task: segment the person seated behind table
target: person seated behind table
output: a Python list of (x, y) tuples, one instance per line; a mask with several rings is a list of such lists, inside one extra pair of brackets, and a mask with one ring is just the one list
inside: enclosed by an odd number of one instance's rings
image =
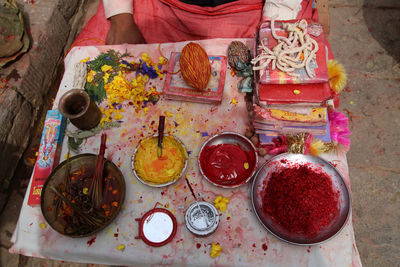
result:
[[(302, 8), (311, 7), (312, 0), (213, 0), (103, 0), (105, 15), (110, 22), (110, 27), (106, 39), (106, 44), (116, 44), (127, 43), (131, 44), (173, 42), (214, 38), (252, 38), (257, 27), (263, 15), (263, 6), (270, 10), (264, 10), (264, 16), (274, 14), (280, 19), (298, 18), (297, 14)], [(276, 4), (280, 1), (280, 6)]]

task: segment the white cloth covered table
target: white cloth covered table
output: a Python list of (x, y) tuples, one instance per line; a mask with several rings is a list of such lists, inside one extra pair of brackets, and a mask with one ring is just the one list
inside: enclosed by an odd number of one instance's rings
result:
[[(235, 189), (221, 189), (212, 185), (202, 178), (197, 166), (197, 156), (202, 143), (216, 133), (226, 131), (244, 133), (249, 124), (244, 95), (238, 92), (237, 85), (239, 78), (232, 76), (228, 66), (222, 104), (216, 106), (212, 105), (166, 100), (162, 98), (156, 105), (150, 107), (147, 113), (143, 110), (137, 112), (126, 104), (122, 126), (105, 131), (108, 135), (106, 157), (120, 167), (127, 185), (126, 198), (120, 214), (108, 227), (93, 237), (83, 238), (69, 238), (54, 231), (45, 221), (39, 207), (31, 207), (27, 205), (27, 199), (30, 189), (29, 185), (14, 234), (12, 238), (13, 245), (9, 252), (31, 256), (77, 262), (140, 266), (154, 265), (189, 266), (301, 266), (362, 266), (356, 246), (351, 218), (341, 232), (332, 239), (320, 245), (310, 247), (290, 245), (273, 237), (258, 221), (252, 209), (250, 198), (250, 183)], [(131, 155), (142, 136), (152, 135), (157, 128), (158, 117), (162, 114), (166, 115), (166, 131), (179, 137), (186, 145), (190, 153), (187, 173), (195, 191), (201, 193), (205, 200), (211, 202), (220, 194), (230, 199), (226, 213), (222, 214), (220, 224), (216, 232), (210, 236), (203, 238), (195, 237), (185, 228), (184, 215), (187, 208), (193, 203), (193, 199), (183, 179), (165, 188), (150, 188), (140, 183), (134, 176), (131, 170)], [(157, 201), (163, 204), (168, 204), (168, 209), (173, 212), (178, 222), (178, 230), (172, 242), (162, 247), (154, 248), (135, 238), (138, 232), (138, 224), (135, 220), (154, 207)], [(65, 60), (65, 72), (54, 105), (55, 109), (61, 95), (71, 88), (73, 82), (74, 64), (89, 56), (93, 59), (98, 54), (111, 48), (123, 52), (128, 51), (137, 60), (144, 51), (156, 62), (160, 54), (156, 43), (148, 45), (129, 45), (90, 47), (77, 47), (71, 50)], [(209, 55), (225, 55), (231, 39), (214, 39), (199, 41)], [(322, 156), (335, 164), (349, 185), (348, 167), (345, 154), (339, 155), (328, 154)], [(100, 134), (87, 139), (82, 146), (82, 153), (98, 153)], [(181, 51), (186, 42), (161, 45), (161, 50), (167, 58), (171, 52)], [(222, 255), (213, 259), (209, 256), (210, 245), (213, 241), (220, 243), (223, 249)], [(158, 91), (162, 90), (164, 79), (150, 80)], [(61, 160), (67, 154), (67, 138), (64, 138)], [(252, 47), (252, 39), (241, 40)], [(126, 246), (124, 250), (116, 249), (121, 244)], [(266, 250), (262, 249), (263, 244), (267, 246)], [(70, 130), (74, 127), (69, 123)]]

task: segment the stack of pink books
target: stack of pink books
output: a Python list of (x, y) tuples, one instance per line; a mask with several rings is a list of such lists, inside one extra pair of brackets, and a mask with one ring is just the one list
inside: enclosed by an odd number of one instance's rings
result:
[[(318, 43), (319, 49), (316, 54), (316, 59), (312, 61), (310, 68), (315, 75), (311, 79), (307, 74), (304, 68), (296, 70), (297, 77), (291, 76), (277, 69), (272, 70), (270, 66), (267, 68), (255, 72), (256, 79), (255, 94), (255, 117), (253, 123), (255, 130), (259, 135), (261, 144), (268, 144), (272, 143), (272, 139), (280, 135), (294, 134), (306, 132), (309, 133), (325, 142), (330, 142), (330, 132), (326, 106), (328, 101), (333, 98), (333, 93), (329, 85), (327, 66), (327, 50), (325, 37), (321, 25), (312, 21), (308, 21), (308, 31), (314, 40)], [(270, 22), (267, 22), (261, 25), (258, 34), (258, 43), (263, 42), (264, 46), (272, 49), (277, 43), (271, 32)], [(285, 36), (286, 32), (282, 28), (282, 22), (275, 22), (276, 35)]]

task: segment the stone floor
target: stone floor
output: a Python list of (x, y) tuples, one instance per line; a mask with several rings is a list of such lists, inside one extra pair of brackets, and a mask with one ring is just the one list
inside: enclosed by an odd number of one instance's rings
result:
[[(331, 30), (330, 40), (334, 54), (337, 60), (344, 64), (348, 75), (348, 86), (342, 94), (340, 110), (349, 116), (352, 133), (352, 145), (348, 155), (350, 171), (353, 206), (353, 219), (356, 241), (364, 266), (400, 266), (400, 143), (398, 139), (400, 124), (400, 2), (396, 0), (330, 0)], [(90, 266), (86, 264), (72, 264), (26, 257), (7, 253), (11, 244), (9, 240), (18, 217), (24, 190), (16, 188), (0, 220), (0, 266)]]

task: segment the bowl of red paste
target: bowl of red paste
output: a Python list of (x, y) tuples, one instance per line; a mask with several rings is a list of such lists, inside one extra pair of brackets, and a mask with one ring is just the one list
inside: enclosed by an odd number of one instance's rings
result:
[(252, 202), (256, 215), (265, 228), (278, 238), (290, 243), (300, 245), (314, 245), (328, 240), (341, 231), (348, 219), (351, 207), (351, 201), (348, 188), (340, 172), (332, 165), (323, 159), (308, 155), (287, 153), (276, 156), (262, 166), (257, 173), (253, 182), (252, 193)]
[(198, 159), (198, 163), (200, 171), (204, 178), (213, 185), (223, 188), (234, 188), (242, 185), (248, 182), (255, 174), (257, 167), (258, 157), (256, 149), (251, 141), (244, 136), (233, 132), (225, 132), (216, 135), (207, 140), (201, 147)]

